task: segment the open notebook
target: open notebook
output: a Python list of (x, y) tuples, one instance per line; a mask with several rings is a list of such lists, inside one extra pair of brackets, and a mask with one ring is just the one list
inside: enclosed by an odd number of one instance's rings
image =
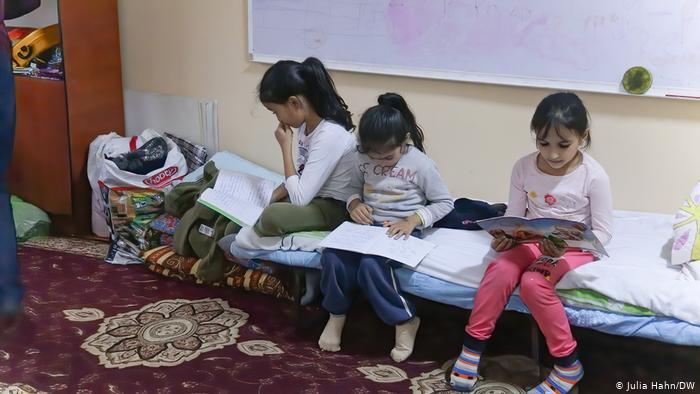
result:
[(220, 213), (241, 226), (253, 226), (258, 219), (269, 202), (276, 185), (271, 181), (248, 174), (232, 171), (220, 170), (214, 187), (205, 190), (201, 195), (198, 202)]
[(436, 245), (412, 236), (398, 239), (390, 238), (387, 234), (387, 228), (357, 224), (349, 222), (344, 222), (324, 239), (319, 246), (357, 252), (361, 253), (386, 257), (415, 268)]

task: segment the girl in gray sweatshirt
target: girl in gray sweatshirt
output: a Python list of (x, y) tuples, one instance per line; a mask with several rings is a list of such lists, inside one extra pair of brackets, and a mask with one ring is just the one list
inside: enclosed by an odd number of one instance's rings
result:
[[(351, 219), (358, 224), (383, 226), (387, 228), (387, 235), (396, 238), (420, 235), (420, 230), (429, 227), (453, 210), (453, 200), (437, 169), (435, 163), (425, 155), (423, 147), (423, 133), (403, 98), (396, 93), (385, 93), (378, 98), (379, 104), (367, 110), (360, 120), (356, 174), (353, 184), (356, 193), (348, 199), (347, 206)], [(378, 316), (386, 323), (396, 327), (395, 345), (390, 355), (394, 361), (401, 362), (408, 358), (412, 352), (420, 321), (411, 302), (402, 295), (393, 270), (401, 264), (386, 258), (336, 249), (326, 248), (322, 254), (321, 288), (324, 295), (322, 305), (331, 315), (319, 341), (320, 348), (327, 351), (339, 351), (345, 316), (351, 305), (354, 291), (360, 288), (369, 300)]]

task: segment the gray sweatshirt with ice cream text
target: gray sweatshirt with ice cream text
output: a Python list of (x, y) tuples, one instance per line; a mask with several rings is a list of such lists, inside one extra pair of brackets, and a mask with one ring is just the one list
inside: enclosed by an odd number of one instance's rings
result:
[(431, 226), (450, 212), (454, 206), (452, 197), (435, 164), (427, 155), (409, 144), (408, 149), (394, 166), (384, 166), (373, 160), (364, 154), (357, 153), (357, 166), (352, 184), (355, 194), (348, 199), (348, 203), (354, 199), (359, 198), (373, 209), (373, 216), (376, 224), (381, 224), (385, 221), (391, 221), (407, 218), (416, 212), (424, 224), (419, 228), (426, 228)]

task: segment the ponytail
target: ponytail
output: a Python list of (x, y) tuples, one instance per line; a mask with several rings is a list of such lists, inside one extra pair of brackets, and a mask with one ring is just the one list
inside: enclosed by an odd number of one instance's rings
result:
[(310, 88), (306, 96), (316, 110), (317, 114), (321, 117), (326, 119), (330, 119), (350, 130), (355, 127), (352, 121), (348, 107), (342, 98), (337, 92), (333, 80), (320, 60), (314, 57), (309, 57), (301, 64), (305, 67), (308, 76), (307, 80)]
[(370, 108), (362, 115), (359, 126), (360, 149), (365, 152), (370, 151), (380, 151), (394, 148), (403, 144), (408, 133), (414, 146), (424, 153), (424, 134), (421, 128), (417, 123), (414, 115), (401, 95), (394, 93), (384, 93), (378, 97), (378, 105)]
[(385, 105), (393, 108), (399, 111), (408, 124), (408, 131), (414, 146), (424, 153), (423, 141), (424, 143), (424, 134), (421, 128), (417, 123), (415, 117), (402, 96), (396, 93), (384, 93), (378, 97), (378, 101), (379, 105)]
[(331, 120), (341, 125), (350, 132), (354, 127), (348, 107), (342, 98), (338, 94), (332, 79), (320, 60), (310, 56), (303, 63), (287, 60), (279, 61), (269, 68), (263, 76), (258, 89), (260, 101), (281, 104), (286, 103), (290, 96), (303, 95), (309, 102), (318, 115), (322, 118)]

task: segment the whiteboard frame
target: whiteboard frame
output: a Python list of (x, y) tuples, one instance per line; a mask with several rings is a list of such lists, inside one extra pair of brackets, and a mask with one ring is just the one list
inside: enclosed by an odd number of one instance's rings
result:
[[(688, 89), (668, 89), (651, 87), (645, 94), (632, 94), (625, 92), (621, 84), (608, 83), (525, 77), (518, 77), (507, 75), (452, 71), (448, 70), (421, 68), (411, 68), (354, 62), (343, 62), (321, 59), (326, 67), (331, 70), (383, 75), (466, 82), (495, 85), (550, 89), (557, 90), (567, 90), (583, 92), (613, 94), (634, 97), (649, 97), (670, 99), (700, 101), (700, 91)], [(280, 60), (290, 60), (303, 61), (304, 58), (284, 57), (268, 54), (257, 54), (254, 49), (253, 28), (253, 0), (248, 0), (248, 51), (252, 62), (267, 64), (273, 64)]]

